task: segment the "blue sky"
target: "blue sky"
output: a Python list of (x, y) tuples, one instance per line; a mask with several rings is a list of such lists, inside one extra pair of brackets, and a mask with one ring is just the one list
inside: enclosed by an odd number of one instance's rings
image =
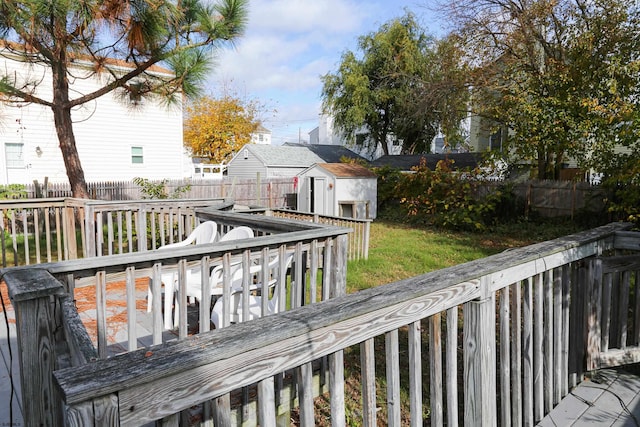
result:
[(207, 91), (215, 95), (221, 85), (230, 87), (238, 96), (265, 104), (271, 110), (276, 110), (276, 114), (265, 114), (263, 121), (265, 126), (272, 131), (272, 144), (279, 145), (286, 142), (308, 141), (308, 132), (318, 125), (318, 115), (320, 111), (322, 85), (320, 76), (337, 70), (342, 53), (346, 50), (356, 50), (358, 36), (375, 31), (385, 22), (403, 15), (405, 7), (412, 11), (429, 34), (441, 34), (442, 30), (427, 7), (427, 0), (250, 0), (249, 19), (245, 35), (238, 41), (233, 49), (225, 49), (219, 53), (216, 67), (207, 83)]

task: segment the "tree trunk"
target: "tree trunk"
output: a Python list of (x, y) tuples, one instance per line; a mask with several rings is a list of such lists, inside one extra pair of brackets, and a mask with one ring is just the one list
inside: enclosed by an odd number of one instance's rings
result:
[(72, 126), (71, 113), (70, 109), (64, 109), (53, 107), (55, 125), (60, 147), (71, 188), (73, 197), (80, 198), (90, 198), (76, 145), (75, 138)]
[(58, 63), (52, 66), (53, 88), (53, 103), (52, 108), (57, 135), (73, 197), (86, 199), (90, 198), (76, 145), (71, 114), (71, 107), (69, 104), (69, 86), (65, 66), (66, 62), (65, 57), (66, 52), (64, 50), (60, 52), (60, 57)]

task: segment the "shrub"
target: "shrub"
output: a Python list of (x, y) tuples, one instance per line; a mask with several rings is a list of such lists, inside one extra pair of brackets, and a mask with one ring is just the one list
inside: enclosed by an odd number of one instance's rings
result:
[(424, 158), (418, 167), (414, 168), (414, 173), (405, 175), (400, 178), (394, 193), (400, 196), (401, 205), (408, 221), (414, 223), (420, 223), (437, 226), (474, 231), (484, 230), (502, 216), (507, 217), (512, 215), (517, 208), (515, 197), (509, 186), (503, 185), (483, 196), (479, 195), (478, 189), (482, 182), (479, 170), (452, 171), (453, 161), (447, 159), (439, 162), (433, 171), (429, 169)]
[(169, 182), (165, 179), (156, 184), (145, 178), (137, 177), (133, 179), (133, 183), (141, 187), (142, 197), (144, 199), (167, 199), (180, 198), (181, 195), (189, 191), (191, 187), (190, 185), (178, 186), (171, 194), (167, 193), (166, 183)]
[(0, 199), (22, 199), (27, 197), (26, 186), (21, 184), (10, 184), (8, 185), (0, 185)]

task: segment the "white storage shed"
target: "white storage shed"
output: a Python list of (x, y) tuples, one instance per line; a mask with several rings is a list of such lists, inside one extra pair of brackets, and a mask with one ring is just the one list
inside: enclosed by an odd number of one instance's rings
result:
[(376, 215), (377, 195), (377, 175), (365, 167), (357, 164), (341, 163), (317, 163), (306, 169), (298, 175), (299, 181), (298, 210), (325, 215), (363, 219), (375, 219)]

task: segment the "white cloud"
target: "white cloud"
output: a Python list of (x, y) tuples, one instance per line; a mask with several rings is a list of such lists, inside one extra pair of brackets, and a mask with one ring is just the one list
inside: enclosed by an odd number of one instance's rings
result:
[(356, 37), (376, 30), (382, 23), (403, 13), (403, 5), (413, 6), (409, 0), (390, 1), (386, 0), (252, 0), (249, 4), (249, 20), (246, 33), (236, 44), (235, 48), (221, 51), (218, 56), (218, 63), (208, 83), (209, 90), (214, 92), (217, 85), (231, 82), (251, 99), (256, 99), (277, 109), (277, 117), (264, 122), (267, 126), (271, 122), (274, 141), (289, 139), (302, 129), (304, 135), (317, 125), (322, 85), (320, 76), (333, 71), (337, 68), (341, 55), (346, 49), (355, 49)]

